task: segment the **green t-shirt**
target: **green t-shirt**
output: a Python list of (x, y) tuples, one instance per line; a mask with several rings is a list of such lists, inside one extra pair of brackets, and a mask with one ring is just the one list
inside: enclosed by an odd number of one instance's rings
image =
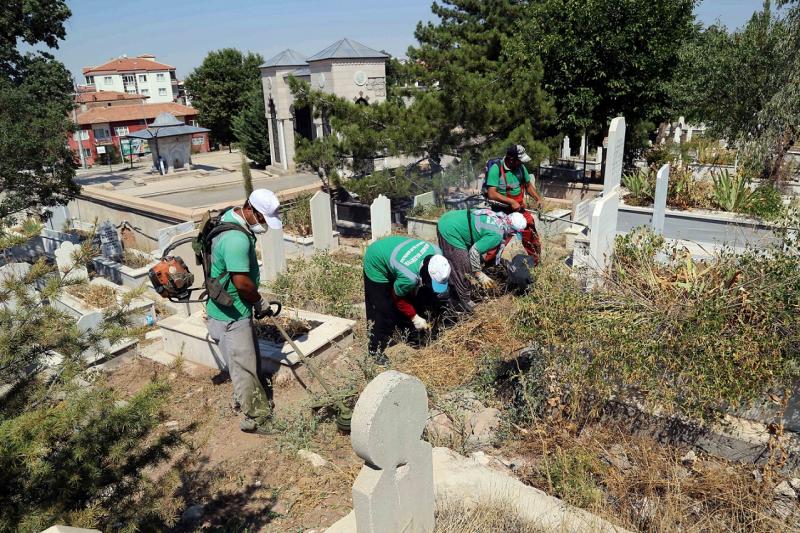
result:
[[(497, 247), (502, 243), (504, 234), (499, 218), (489, 210), (469, 210), (469, 219), (467, 215), (468, 210), (454, 210), (446, 213), (439, 218), (438, 225), (439, 232), (446, 241), (455, 248), (468, 250), (474, 245), (479, 253), (483, 254)], [(470, 223), (473, 227), (470, 232)]]
[(378, 240), (369, 246), (366, 250), (363, 261), (365, 275), (372, 281), (378, 283), (392, 283), (395, 294), (402, 297), (412, 293), (418, 286), (420, 282), (420, 272), (424, 259), (430, 255), (441, 254), (439, 248), (425, 241), (403, 236), (390, 236)]
[[(486, 180), (487, 187), (496, 187), (498, 192), (505, 196), (511, 196), (515, 197), (520, 195), (522, 191), (520, 187), (526, 185), (530, 180), (530, 176), (524, 164), (521, 164), (517, 171), (512, 171), (505, 166), (505, 161), (499, 164), (495, 164), (490, 167)], [(505, 184), (503, 183), (500, 171), (500, 164), (502, 164), (505, 170)]]
[[(222, 306), (209, 299), (206, 306), (208, 317), (224, 321), (233, 321), (250, 316), (252, 312), (252, 305), (242, 300), (235, 286), (230, 280), (230, 273), (248, 273), (250, 278), (257, 287), (260, 282), (260, 275), (255, 248), (256, 240), (254, 235), (245, 233), (235, 230), (228, 230), (217, 236), (212, 242), (211, 277), (217, 277), (224, 274), (220, 281), (233, 299), (233, 306)], [(230, 222), (244, 225), (241, 220), (236, 217), (231, 209), (223, 214), (221, 222)]]

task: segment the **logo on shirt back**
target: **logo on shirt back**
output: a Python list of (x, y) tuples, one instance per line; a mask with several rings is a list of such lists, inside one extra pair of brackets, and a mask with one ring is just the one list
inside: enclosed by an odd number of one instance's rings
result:
[(427, 252), (431, 247), (429, 243), (421, 241), (411, 247), (401, 256), (400, 261), (403, 265), (409, 266), (416, 263), (420, 258), (424, 257)]

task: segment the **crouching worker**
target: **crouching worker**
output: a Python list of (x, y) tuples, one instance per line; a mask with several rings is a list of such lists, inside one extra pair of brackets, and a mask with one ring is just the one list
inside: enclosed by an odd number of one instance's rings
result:
[(437, 247), (422, 240), (400, 236), (390, 236), (378, 240), (367, 248), (363, 258), (365, 291), (366, 317), (370, 326), (369, 343), (370, 354), (380, 363), (385, 363), (384, 351), (390, 341), (395, 328), (406, 329), (412, 327), (419, 331), (431, 328), (429, 322), (422, 316), (429, 304), (426, 300), (428, 296), (446, 296), (448, 292), (448, 282), (450, 275), (450, 264)]
[(265, 317), (270, 310), (258, 291), (260, 280), (259, 267), (256, 256), (256, 235), (266, 232), (267, 228), (278, 229), (282, 227), (278, 212), (279, 200), (273, 192), (265, 189), (257, 189), (252, 192), (244, 205), (225, 211), (207, 234), (210, 242), (209, 277), (206, 283), (210, 296), (207, 305), (207, 325), (210, 336), (217, 342), (227, 363), (233, 387), (234, 401), (243, 415), (240, 425), (241, 430), (246, 432), (267, 433), (266, 423), (271, 415), (272, 389), (271, 376), (262, 366), (252, 319)]
[(494, 287), (494, 281), (483, 272), (482, 266), (493, 262), (507, 241), (515, 234), (524, 231), (527, 226), (527, 221), (521, 213), (515, 212), (510, 214), (496, 213), (489, 209), (468, 209), (450, 211), (441, 216), (437, 225), (438, 243), (452, 268), (451, 283), (454, 289), (451, 293), (451, 300), (457, 312), (471, 312), (475, 305), (471, 296), (470, 283), (477, 283), (486, 288)]
[(532, 213), (525, 210), (525, 192), (529, 194), (537, 204), (541, 206), (542, 200), (535, 188), (534, 179), (523, 164), (532, 160), (521, 145), (511, 145), (507, 150), (505, 157), (501, 159), (490, 160), (487, 164), (485, 183), (486, 191), (486, 197), (492, 204), (492, 209), (509, 214), (513, 212), (520, 212), (526, 217), (527, 227), (522, 233), (522, 242), (527, 254), (533, 257), (535, 264), (538, 264), (541, 252), (541, 244)]

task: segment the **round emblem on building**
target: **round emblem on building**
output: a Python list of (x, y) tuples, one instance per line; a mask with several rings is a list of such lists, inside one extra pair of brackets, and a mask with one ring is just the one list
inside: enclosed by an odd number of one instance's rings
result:
[(358, 71), (354, 73), (354, 80), (355, 84), (359, 86), (363, 86), (367, 81), (367, 76), (365, 72), (361, 70)]
[(319, 88), (324, 88), (326, 84), (326, 77), (324, 73), (320, 73), (318, 77), (318, 84)]

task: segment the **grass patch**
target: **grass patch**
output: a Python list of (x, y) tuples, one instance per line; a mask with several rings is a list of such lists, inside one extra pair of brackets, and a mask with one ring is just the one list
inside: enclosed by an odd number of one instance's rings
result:
[(710, 262), (695, 262), (687, 252), (667, 247), (662, 239), (649, 233), (634, 232), (618, 240), (612, 270), (602, 289), (584, 293), (568, 269), (557, 264), (540, 267), (532, 293), (518, 301), (516, 323), (524, 340), (537, 343), (547, 363), (546, 376), (563, 397), (572, 399), (568, 406), (576, 409), (588, 399), (598, 408), (608, 398), (641, 395), (647, 403), (702, 419), (755, 398), (776, 387), (781, 392), (800, 375), (798, 351), (800, 344), (800, 258), (793, 252), (746, 252), (740, 255), (724, 252)]
[(436, 513), (436, 521), (434, 533), (483, 533), (487, 532), (502, 533), (538, 533), (546, 530), (519, 517), (517, 512), (508, 504), (499, 500), (488, 502), (481, 502), (475, 505), (468, 505), (464, 502), (448, 500), (441, 502), (437, 502)]
[(301, 308), (309, 308), (325, 313), (347, 318), (357, 318), (358, 314), (353, 305), (364, 301), (363, 290), (363, 277), (362, 268), (339, 263), (329, 253), (319, 253), (309, 258), (288, 260), (286, 271), (278, 275), (275, 281), (268, 285), (268, 289), (280, 297), (285, 305)]
[(117, 293), (115, 289), (109, 286), (86, 283), (81, 283), (66, 287), (65, 291), (81, 300), (89, 306), (99, 309), (105, 309), (117, 304)]
[(444, 206), (430, 204), (413, 207), (406, 212), (406, 216), (416, 217), (428, 220), (436, 220), (448, 211)]
[(152, 262), (152, 258), (141, 252), (128, 249), (124, 249), (122, 256), (122, 264), (130, 268), (136, 269), (148, 266)]

